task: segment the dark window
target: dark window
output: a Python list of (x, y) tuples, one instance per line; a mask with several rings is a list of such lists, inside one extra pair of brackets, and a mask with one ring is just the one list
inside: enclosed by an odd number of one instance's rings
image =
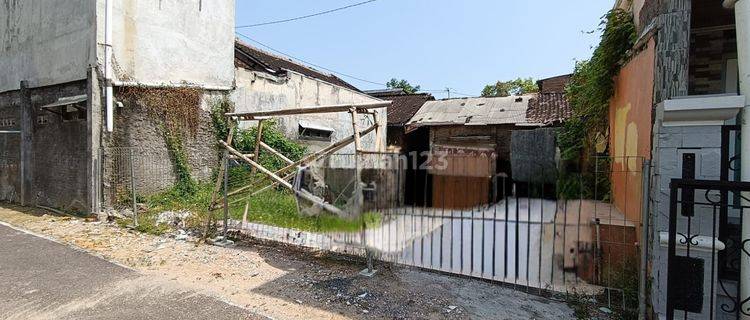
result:
[(324, 130), (311, 128), (307, 128), (300, 125), (299, 128), (299, 139), (309, 140), (326, 141), (331, 141), (332, 136), (333, 132), (328, 130)]
[(62, 106), (60, 115), (64, 121), (71, 121), (82, 120), (86, 119), (86, 110), (82, 108), (78, 108), (71, 105), (67, 106)]

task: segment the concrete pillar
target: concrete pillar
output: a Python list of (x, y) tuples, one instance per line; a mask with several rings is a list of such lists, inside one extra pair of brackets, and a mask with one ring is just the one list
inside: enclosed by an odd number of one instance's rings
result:
[(25, 80), (20, 83), (21, 101), (21, 111), (20, 126), (21, 130), (20, 149), (20, 163), (21, 179), (20, 183), (21, 187), (20, 194), (21, 206), (28, 206), (33, 205), (33, 170), (32, 166), (33, 132), (33, 107), (31, 97), (31, 93)]
[(657, 36), (654, 87), (654, 103), (657, 104), (663, 101), (679, 96), (688, 95), (690, 38), (692, 0), (665, 0), (661, 2), (661, 13), (657, 18), (658, 25)]
[[(736, 28), (739, 70), (740, 93), (746, 96), (746, 98), (750, 96), (750, 0), (739, 0), (734, 3), (736, 22)], [(741, 137), (741, 154), (746, 155), (741, 158), (741, 175), (743, 181), (750, 181), (750, 155), (750, 136), (750, 105), (747, 100), (743, 111)], [(746, 254), (743, 251), (740, 255), (741, 265), (741, 279), (750, 279), (750, 255)], [(750, 239), (750, 217), (745, 210), (741, 232), (741, 237), (742, 241)], [(750, 297), (750, 281), (741, 281), (740, 294), (740, 302)], [(750, 320), (748, 313), (747, 306), (742, 305), (741, 319), (746, 320)]]
[(101, 88), (96, 67), (89, 67), (88, 78), (87, 93), (88, 97), (87, 104), (87, 148), (88, 152), (87, 163), (87, 184), (88, 206), (91, 214), (98, 214), (101, 210), (101, 180), (102, 176), (101, 141), (102, 106), (101, 101)]

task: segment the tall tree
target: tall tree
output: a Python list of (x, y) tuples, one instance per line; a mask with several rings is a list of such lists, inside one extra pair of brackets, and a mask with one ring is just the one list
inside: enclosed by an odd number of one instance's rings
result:
[(521, 95), (531, 93), (538, 92), (538, 87), (533, 78), (516, 78), (518, 79), (507, 81), (499, 81), (494, 84), (485, 86), (481, 95), (484, 97), (505, 97), (513, 95)]
[(386, 84), (389, 89), (401, 89), (405, 92), (409, 94), (412, 94), (417, 92), (421, 90), (421, 86), (417, 85), (415, 86), (411, 84), (406, 80), (403, 79), (399, 80), (395, 79), (397, 78), (393, 78)]

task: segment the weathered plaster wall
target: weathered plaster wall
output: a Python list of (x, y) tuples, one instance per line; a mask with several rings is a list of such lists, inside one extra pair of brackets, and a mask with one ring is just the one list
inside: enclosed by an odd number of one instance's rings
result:
[(640, 204), (642, 199), (641, 168), (643, 159), (651, 159), (651, 136), (653, 109), (653, 95), (654, 53), (655, 43), (653, 39), (647, 42), (645, 47), (624, 66), (615, 80), (615, 93), (610, 102), (609, 114), (610, 130), (610, 153), (612, 157), (612, 192), (615, 206), (623, 212), (628, 220), (636, 222), (641, 221), (641, 208)]
[(94, 45), (95, 8), (91, 0), (41, 1), (3, 0), (0, 6), (0, 71), (0, 92), (19, 89), (20, 81), (27, 80), (31, 88), (57, 84), (86, 79), (88, 66), (93, 59), (92, 49)]
[[(20, 170), (20, 134), (0, 134), (0, 201), (19, 202), (21, 189)], [(20, 120), (21, 114), (19, 90), (0, 94), (0, 130), (11, 131), (21, 131), (21, 124)]]
[[(113, 35), (114, 73), (119, 81), (134, 81), (148, 85), (165, 84), (195, 84), (205, 87), (232, 87), (234, 78), (234, 42), (235, 0), (158, 0), (113, 0)], [(97, 1), (99, 43), (104, 43), (104, 1)], [(103, 64), (103, 50), (99, 48), (99, 63)]]
[[(266, 74), (253, 72), (237, 68), (237, 90), (232, 94), (232, 98), (235, 103), (237, 112), (267, 111), (321, 105), (376, 102), (378, 100), (362, 93), (337, 86), (290, 71), (287, 78), (278, 78)], [(319, 150), (331, 143), (299, 139), (299, 120), (334, 129), (332, 141), (337, 141), (353, 135), (352, 122), (350, 113), (338, 113), (301, 115), (277, 118), (277, 123), (286, 136), (308, 146), (311, 151)], [(381, 142), (382, 147), (386, 145), (386, 127), (387, 115), (386, 108), (378, 109), (380, 121), (383, 124)], [(372, 151), (375, 147), (375, 131), (363, 137), (362, 142), (364, 148)], [(364, 116), (360, 116), (360, 128), (364, 129), (372, 125)], [(341, 154), (352, 154), (354, 150), (353, 144), (337, 152)], [(250, 122), (244, 122), (245, 126), (255, 125)]]
[[(151, 118), (145, 109), (132, 101), (125, 101), (124, 108), (116, 108), (115, 125), (117, 130), (103, 138), (104, 202), (110, 205), (123, 195), (127, 197), (130, 190), (130, 181), (131, 151), (133, 152), (132, 165), (134, 165), (134, 172), (136, 192), (141, 195), (148, 195), (171, 188), (176, 181), (172, 157), (169, 153), (164, 134), (159, 122)], [(209, 112), (211, 104), (222, 97), (222, 92), (205, 92), (202, 101), (198, 126), (194, 135), (188, 134), (183, 141), (183, 145), (193, 178), (204, 182), (211, 178), (219, 163), (216, 136), (213, 129)]]

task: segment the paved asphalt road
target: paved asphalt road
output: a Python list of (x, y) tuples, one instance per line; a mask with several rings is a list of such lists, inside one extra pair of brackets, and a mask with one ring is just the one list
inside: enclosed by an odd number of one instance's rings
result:
[(174, 281), (144, 276), (136, 272), (66, 246), (0, 225), (0, 319), (263, 319), (246, 310), (223, 302), (177, 285)]

